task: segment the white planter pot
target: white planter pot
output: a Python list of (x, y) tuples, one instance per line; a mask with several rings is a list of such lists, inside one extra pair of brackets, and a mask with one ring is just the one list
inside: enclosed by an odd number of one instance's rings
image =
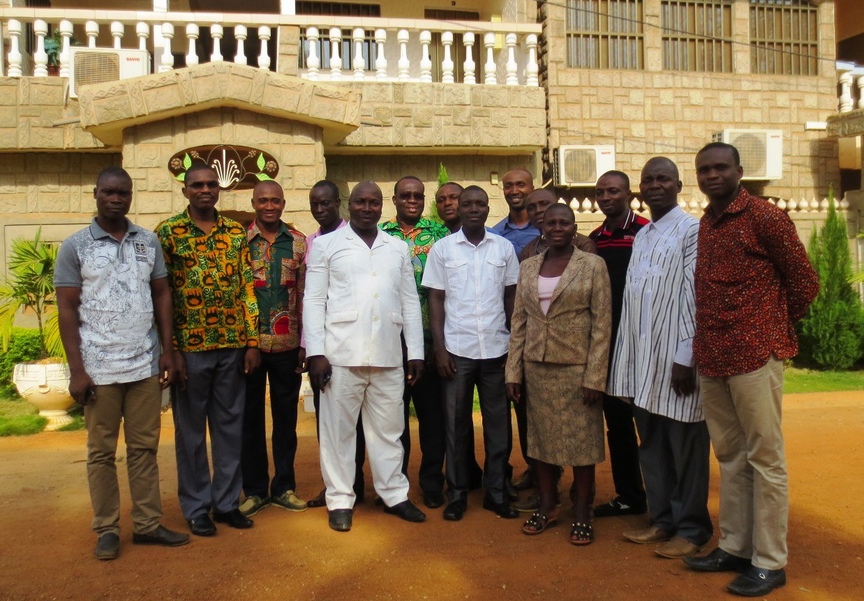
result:
[(13, 380), (20, 395), (39, 410), (39, 415), (49, 420), (45, 430), (52, 431), (70, 423), (74, 420), (69, 416), (67, 411), (75, 401), (69, 393), (70, 376), (67, 363), (59, 363), (40, 364), (32, 363), (22, 363), (14, 365)]

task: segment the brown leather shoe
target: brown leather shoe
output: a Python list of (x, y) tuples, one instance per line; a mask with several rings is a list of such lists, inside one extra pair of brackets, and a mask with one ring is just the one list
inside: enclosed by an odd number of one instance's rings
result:
[(655, 553), (662, 557), (673, 559), (682, 559), (693, 555), (700, 551), (703, 547), (702, 545), (697, 545), (679, 536), (675, 536), (669, 541), (655, 549)]
[(662, 542), (669, 540), (673, 535), (653, 525), (647, 528), (633, 531), (624, 532), (623, 536), (632, 542), (639, 544), (648, 544)]

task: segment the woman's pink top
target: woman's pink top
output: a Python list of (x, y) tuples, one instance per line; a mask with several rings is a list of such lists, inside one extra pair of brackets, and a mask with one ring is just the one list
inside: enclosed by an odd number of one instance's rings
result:
[(547, 314), (552, 299), (553, 293), (561, 277), (545, 277), (541, 275), (538, 280), (538, 291), (539, 301), (544, 314)]

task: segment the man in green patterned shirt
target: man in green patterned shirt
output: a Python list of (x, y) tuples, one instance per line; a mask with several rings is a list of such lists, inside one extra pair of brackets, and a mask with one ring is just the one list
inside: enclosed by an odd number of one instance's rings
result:
[(421, 308), (425, 348), (426, 366), (421, 380), (412, 386), (406, 385), (403, 397), (405, 416), (405, 428), (401, 438), (404, 449), (403, 472), (406, 476), (410, 450), (409, 406), (412, 398), (419, 424), (419, 434), (422, 457), (419, 475), (419, 482), (424, 494), (424, 504), (431, 509), (444, 505), (443, 487), (444, 481), (443, 469), (445, 456), (445, 419), (442, 398), (440, 377), (435, 366), (428, 312), (428, 290), (420, 286), (427, 257), (433, 244), (451, 233), (444, 225), (422, 217), (425, 204), (425, 186), (416, 176), (405, 176), (395, 184), (393, 199), (397, 217), (380, 225), (383, 231), (406, 242), (410, 250)]
[[(173, 298), (175, 360), (178, 384), (175, 391), (173, 407), (180, 505), (192, 533), (199, 536), (212, 536), (217, 532), (213, 520), (236, 528), (250, 528), (253, 522), (240, 513), (242, 419), (245, 405), (246, 377), (260, 366), (258, 314), (245, 229), (237, 222), (222, 216), (216, 209), (220, 188), (215, 171), (206, 164), (198, 163), (190, 167), (184, 175), (183, 195), (190, 201), (187, 209), (159, 224), (155, 229), (163, 250)], [(207, 455), (206, 436), (209, 421), (213, 462), (212, 481)]]

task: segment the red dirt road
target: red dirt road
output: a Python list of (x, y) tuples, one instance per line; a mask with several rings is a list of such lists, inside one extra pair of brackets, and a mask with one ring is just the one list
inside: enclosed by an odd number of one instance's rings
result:
[[(724, 590), (729, 574), (694, 574), (679, 561), (660, 559), (647, 547), (626, 542), (620, 532), (647, 523), (644, 517), (596, 519), (597, 542), (587, 548), (573, 548), (567, 541), (570, 517), (567, 503), (562, 510), (562, 525), (534, 538), (519, 532), (520, 520), (501, 520), (481, 508), (482, 492), (473, 493), (463, 522), (444, 522), (440, 510), (429, 510), (426, 524), (408, 524), (384, 513), (369, 500), (355, 512), (355, 528), (345, 535), (328, 530), (325, 509), (311, 509), (298, 515), (273, 507), (257, 515), (254, 529), (241, 532), (222, 526), (214, 539), (194, 539), (189, 546), (173, 549), (132, 546), (125, 470), (120, 462), (123, 511), (120, 559), (101, 563), (92, 557), (91, 511), (86, 485), (84, 431), (0, 439), (0, 600), (210, 600), (473, 599), (517, 600), (540, 599), (628, 600), (639, 599), (733, 599)], [(785, 427), (791, 492), (789, 585), (770, 596), (777, 600), (864, 600), (864, 391), (786, 396)], [(165, 418), (160, 456), (165, 526), (186, 531), (178, 506), (170, 415)], [(299, 494), (311, 497), (321, 486), (312, 416), (302, 415), (297, 465)], [(597, 495), (600, 502), (613, 496), (608, 461), (598, 468)], [(718, 475), (712, 462), (711, 510), (716, 526)], [(416, 486), (410, 495), (420, 505)], [(412, 474), (416, 477), (417, 461), (413, 457)]]

